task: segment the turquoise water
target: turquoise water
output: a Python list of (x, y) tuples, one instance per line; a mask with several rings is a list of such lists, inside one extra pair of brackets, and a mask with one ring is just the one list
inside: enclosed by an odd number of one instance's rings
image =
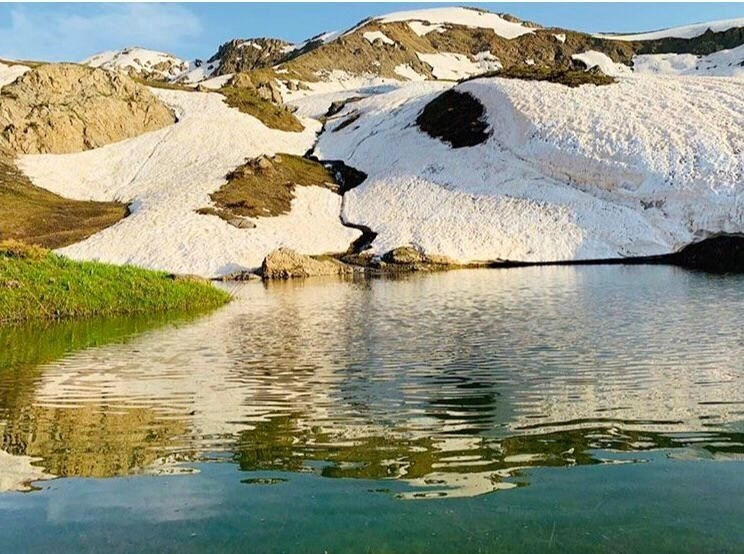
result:
[(388, 279), (345, 281), (328, 280), (235, 286), (236, 302), (198, 320), (137, 322), (115, 321), (3, 330), (0, 357), (0, 427), (3, 436), (0, 474), (0, 544), (9, 551), (98, 550), (301, 552), (519, 552), (523, 551), (744, 552), (744, 280), (662, 267), (589, 266), (462, 271)]

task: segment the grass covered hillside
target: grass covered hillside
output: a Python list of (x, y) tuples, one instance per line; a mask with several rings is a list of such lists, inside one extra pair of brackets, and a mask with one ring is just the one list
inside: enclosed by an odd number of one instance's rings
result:
[(10, 156), (4, 156), (0, 152), (0, 241), (12, 239), (51, 248), (59, 248), (83, 240), (127, 216), (128, 210), (125, 204), (118, 202), (106, 202), (84, 201), (67, 199), (32, 184), (29, 179), (18, 170)]
[(0, 242), (0, 324), (35, 319), (58, 319), (104, 315), (163, 312), (173, 310), (205, 310), (225, 304), (231, 298), (228, 293), (199, 278), (175, 277), (163, 272), (151, 271), (129, 266), (116, 266), (94, 262), (77, 262), (59, 256), (39, 247), (29, 246), (13, 241)]

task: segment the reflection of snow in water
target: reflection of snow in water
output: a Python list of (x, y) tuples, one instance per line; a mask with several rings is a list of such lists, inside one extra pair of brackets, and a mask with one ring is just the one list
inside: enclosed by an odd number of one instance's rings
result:
[(563, 267), (494, 271), (461, 271), (400, 280), (377, 280), (348, 283), (323, 280), (237, 287), (237, 300), (224, 309), (190, 324), (179, 324), (146, 333), (127, 344), (114, 344), (79, 352), (47, 366), (35, 397), (37, 406), (70, 408), (91, 404), (122, 410), (145, 407), (187, 423), (187, 437), (173, 437), (173, 449), (194, 452), (228, 448), (235, 434), (245, 432), (249, 448), (254, 440), (249, 430), (283, 416), (290, 416), (291, 427), (271, 432), (287, 434), (300, 458), (334, 448), (355, 448), (372, 436), (406, 444), (404, 459), (429, 451), (435, 461), (426, 477), (410, 476), (403, 459), (390, 475), (452, 494), (473, 494), (507, 486), (493, 460), (512, 466), (541, 464), (539, 451), (500, 452), (500, 440), (515, 434), (527, 436), (583, 428), (605, 428), (610, 439), (615, 428), (663, 432), (712, 430), (742, 419), (744, 378), (740, 367), (744, 352), (739, 316), (744, 294), (740, 279), (716, 279), (667, 267)]
[(37, 462), (40, 460), (25, 456), (16, 456), (0, 450), (0, 492), (15, 491), (27, 491), (32, 490), (31, 482), (55, 478), (54, 476), (44, 472), (42, 468), (32, 465), (33, 462)]

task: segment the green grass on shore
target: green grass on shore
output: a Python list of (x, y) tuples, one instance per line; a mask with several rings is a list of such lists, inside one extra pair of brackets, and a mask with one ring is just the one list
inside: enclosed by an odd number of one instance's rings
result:
[(197, 277), (175, 277), (163, 272), (146, 270), (130, 266), (117, 266), (95, 262), (81, 262), (73, 261), (37, 247), (29, 247), (10, 241), (0, 244), (0, 324), (18, 321), (162, 312), (169, 311), (206, 310), (229, 302), (230, 294)]

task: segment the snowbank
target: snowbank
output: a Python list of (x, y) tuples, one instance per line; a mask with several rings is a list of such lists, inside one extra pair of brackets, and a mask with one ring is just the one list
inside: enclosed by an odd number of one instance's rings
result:
[(14, 64), (8, 65), (4, 63), (0, 62), (0, 88), (15, 81), (20, 76), (26, 73), (30, 68), (26, 66), (18, 64)]
[(705, 56), (699, 56), (691, 54), (664, 54), (638, 55), (633, 58), (634, 71), (638, 73), (650, 73), (670, 75), (698, 75), (744, 77), (744, 45), (735, 48), (721, 51)]
[(413, 32), (419, 36), (424, 36), (430, 32), (435, 31), (439, 33), (442, 33), (446, 31), (446, 28), (441, 24), (432, 24), (424, 22), (418, 21), (408, 21), (407, 23)]
[(479, 66), (471, 60), (467, 55), (454, 53), (440, 53), (428, 54), (416, 53), (419, 60), (429, 65), (432, 69), (433, 76), (437, 79), (443, 79), (456, 80), (479, 73)]
[(427, 80), (425, 76), (418, 73), (408, 64), (397, 65), (394, 69), (394, 72), (404, 78), (411, 81), (422, 81)]
[(614, 62), (609, 56), (601, 52), (591, 50), (583, 53), (573, 55), (572, 59), (577, 60), (585, 64), (588, 70), (597, 66), (605, 75), (616, 76), (629, 75), (631, 72), (631, 68), (623, 64)]
[[(468, 8), (455, 7), (437, 8), (396, 12), (375, 19), (384, 23), (417, 21), (437, 25), (447, 24), (460, 25), (477, 28), (491, 29), (499, 36), (510, 39), (533, 32), (533, 29), (525, 26), (520, 23), (510, 22), (496, 14)], [(425, 34), (418, 31), (425, 31), (438, 30), (437, 27), (431, 28), (411, 28), (418, 34)]]
[(383, 33), (379, 31), (371, 31), (363, 33), (363, 38), (372, 44), (376, 41), (380, 41), (384, 44), (390, 45), (394, 45), (397, 43), (388, 37)]
[(418, 114), (446, 85), (439, 83), (412, 83), (387, 94), (363, 100), (336, 116), (342, 120), (351, 108), (362, 115), (353, 126), (321, 136), (315, 153), (321, 158), (338, 159), (369, 174), (367, 181), (345, 195), (343, 218), (349, 222), (366, 225), (379, 234), (372, 247), (378, 255), (394, 247), (412, 244), (427, 252), (446, 255), (461, 261), (502, 260), (539, 262), (653, 255), (675, 251), (688, 243), (717, 232), (744, 232), (744, 157), (744, 89), (727, 79), (631, 76), (611, 86), (570, 88), (556, 84), (502, 79), (479, 79), (458, 86), (483, 102), (493, 135), (484, 144), (455, 150), (421, 132), (414, 123)]
[(282, 152), (301, 155), (312, 146), (319, 123), (306, 121), (306, 131), (294, 133), (268, 129), (256, 119), (228, 107), (219, 94), (159, 90), (155, 93), (178, 112), (179, 123), (159, 131), (79, 154), (24, 156), (18, 164), (35, 184), (70, 198), (105, 200), (119, 199), (131, 202), (132, 215), (82, 242), (64, 248), (60, 252), (76, 259), (93, 259), (120, 264), (124, 263), (176, 272), (215, 276), (241, 269), (258, 267), (267, 253), (283, 245), (308, 254), (344, 251), (360, 232), (342, 226), (339, 220), (341, 197), (328, 190), (317, 187), (297, 187), (291, 213), (281, 216), (257, 219), (255, 229), (237, 229), (217, 217), (196, 214), (195, 210), (210, 205), (209, 194), (224, 184), (226, 174), (249, 157)]
[(666, 38), (683, 38), (688, 39), (697, 37), (710, 30), (714, 32), (722, 32), (733, 28), (744, 27), (744, 18), (734, 18), (736, 19), (721, 20), (710, 22), (706, 22), (649, 32), (644, 33), (620, 35), (608, 34), (594, 34), (595, 37), (615, 40), (630, 41), (637, 41), (654, 40)]

